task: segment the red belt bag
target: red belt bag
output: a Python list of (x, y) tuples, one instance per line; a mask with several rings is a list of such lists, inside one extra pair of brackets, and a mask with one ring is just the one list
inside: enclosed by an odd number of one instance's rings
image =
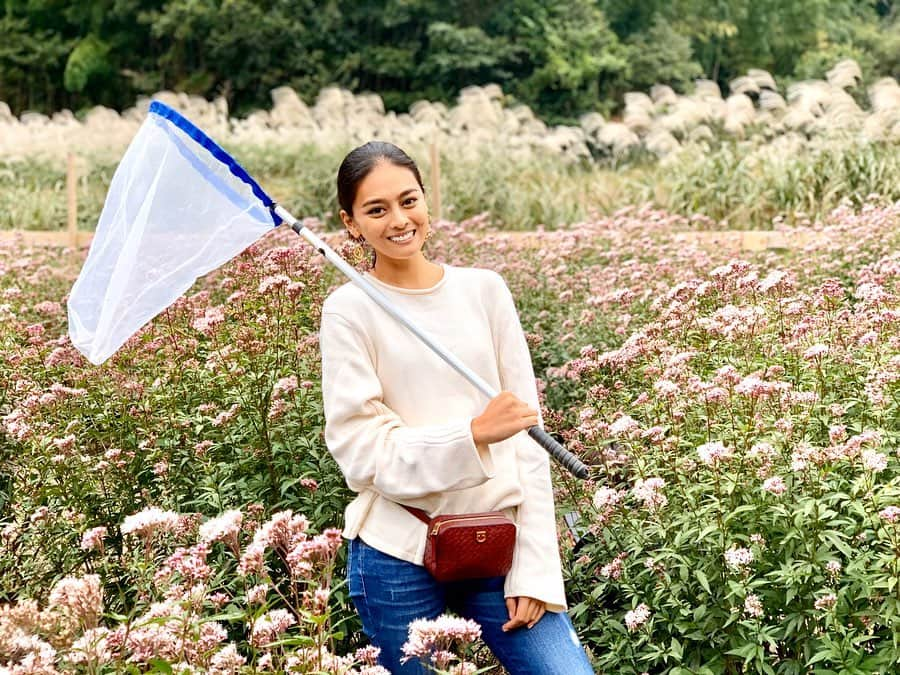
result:
[(421, 509), (403, 506), (411, 513), (428, 526), (428, 530), (424, 558), (424, 566), (436, 580), (442, 582), (502, 576), (506, 575), (511, 567), (516, 538), (516, 525), (503, 512), (497, 511), (479, 513), (442, 515), (431, 518)]

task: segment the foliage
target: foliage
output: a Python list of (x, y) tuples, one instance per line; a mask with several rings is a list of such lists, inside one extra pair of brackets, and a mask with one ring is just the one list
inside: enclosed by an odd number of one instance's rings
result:
[[(251, 509), (246, 517), (240, 510), (229, 510), (202, 523), (194, 516), (152, 507), (127, 516), (119, 528), (124, 541), (120, 564), (133, 574), (138, 601), (128, 607), (128, 615), (111, 614), (112, 626), (99, 624), (105, 607), (100, 575), (66, 576), (55, 583), (43, 610), (36, 601), (21, 599), (18, 605), (0, 608), (0, 661), (17, 672), (59, 673), (54, 666), (65, 664), (67, 672), (164, 672), (188, 675), (210, 672), (220, 675), (263, 671), (379, 675), (387, 673), (374, 664), (379, 650), (368, 647), (342, 657), (333, 653), (336, 636), (329, 609), (337, 549), (341, 546), (341, 531), (332, 528), (314, 536), (304, 515), (287, 510), (276, 513), (266, 522), (259, 521), (260, 509)], [(90, 563), (97, 563), (101, 572), (109, 572), (105, 553), (108, 528), (101, 526), (87, 530), (80, 544)]]
[[(273, 250), (256, 264), (239, 263), (228, 277), (210, 278), (208, 289), (175, 303), (153, 327), (127, 345), (106, 368), (73, 370), (73, 348), (39, 340), (42, 330), (15, 362), (4, 367), (3, 377), (17, 390), (16, 398), (28, 391), (54, 391), (54, 401), (29, 398), (12, 440), (26, 443), (13, 463), (15, 444), (4, 446), (12, 500), (38, 509), (44, 501), (68, 497), (78, 504), (79, 518), (112, 531), (139, 501), (212, 515), (232, 507), (255, 503), (305, 512), (315, 527), (330, 525), (347, 495), (340, 473), (321, 443), (321, 402), (317, 387), (316, 313), (325, 289), (320, 270), (297, 249)], [(41, 591), (58, 572), (38, 562), (50, 554), (65, 568), (81, 559), (76, 541), (47, 530), (34, 534), (24, 531), (12, 555), (2, 556), (3, 594)], [(39, 306), (37, 315), (62, 319), (58, 305)], [(31, 283), (21, 278), (17, 283), (21, 293), (42, 280), (36, 276)], [(246, 320), (272, 310), (272, 320), (261, 323)], [(53, 449), (52, 459), (27, 458)], [(40, 496), (23, 487), (41, 485)]]
[(25, 110), (83, 109), (97, 103), (123, 109), (137, 96), (166, 88), (209, 96), (224, 95), (232, 109), (241, 112), (265, 106), (272, 87), (289, 84), (309, 101), (325, 86), (336, 84), (358, 91), (378, 91), (390, 109), (402, 110), (418, 99), (451, 101), (465, 85), (495, 82), (550, 120), (572, 120), (585, 111), (611, 109), (626, 91), (645, 88), (659, 79), (682, 86), (699, 75), (724, 83), (754, 67), (768, 68), (776, 78), (800, 77), (822, 59), (822, 54), (854, 54), (862, 64), (871, 64), (866, 77), (899, 76), (896, 45), (900, 28), (895, 7), (890, 2), (853, 2), (849, 0), (762, 1), (734, 0), (712, 3), (695, 0), (628, 2), (621, 0), (579, 0), (563, 4), (546, 0), (453, 0), (378, 0), (374, 2), (290, 0), (92, 0), (62, 7), (53, 0), (9, 0), (1, 11), (0, 96), (18, 113)]
[[(596, 468), (593, 481), (578, 485), (564, 473), (556, 476), (558, 506), (580, 518), (562, 538), (573, 619), (600, 672), (702, 672), (819, 673), (889, 670), (896, 657), (900, 503), (900, 413), (898, 203), (868, 203), (855, 210), (848, 201), (817, 226), (823, 242), (791, 255), (772, 251), (739, 261), (722, 245), (711, 252), (677, 242), (672, 235), (705, 219), (632, 208), (515, 242), (490, 233), (484, 216), (463, 223), (439, 222), (428, 252), (436, 260), (498, 269), (517, 300), (541, 385), (545, 423)], [(322, 298), (340, 279), (287, 231), (278, 231), (211, 276), (142, 330), (102, 368), (89, 367), (66, 340), (63, 302), (81, 260), (71, 254), (4, 245), (0, 250), (0, 593), (24, 615), (31, 596), (51, 614), (66, 606), (58, 586), (65, 578), (101, 575), (105, 629), (153, 622), (152, 602), (189, 603), (181, 570), (204, 569), (202, 606), (184, 605), (180, 625), (200, 637), (204, 624), (219, 622), (249, 661), (255, 658), (248, 619), (281, 608), (297, 621), (304, 617), (304, 586), (291, 595), (290, 557), (271, 551), (268, 606), (258, 612), (245, 601), (250, 585), (238, 570), (266, 513), (305, 513), (310, 533), (336, 526), (350, 493), (324, 447), (315, 334)], [(331, 584), (327, 612), (334, 629), (290, 632), (279, 659), (317, 639), (331, 651), (349, 654), (363, 640), (342, 585)], [(238, 553), (211, 539), (209, 554), (199, 549), (198, 524), (238, 508), (246, 516)], [(176, 530), (146, 544), (137, 526), (149, 506), (178, 513)], [(71, 642), (88, 623), (56, 636)], [(189, 652), (201, 664), (212, 652)], [(106, 528), (98, 549), (94, 529)], [(341, 555), (330, 563), (340, 576)]]
[(548, 371), (547, 402), (563, 414), (566, 441), (600, 465), (594, 485), (571, 486), (572, 507), (580, 516), (572, 551), (569, 584), (576, 624), (596, 656), (600, 673), (783, 673), (890, 672), (898, 658), (900, 551), (900, 397), (897, 233), (897, 204), (884, 221), (871, 206), (856, 215), (847, 205), (832, 214), (825, 227), (828, 242), (783, 260), (712, 262), (669, 245), (648, 255), (624, 240), (599, 255), (605, 264), (586, 268), (574, 258), (563, 258), (560, 272), (538, 272), (538, 283), (569, 305), (569, 336), (542, 335), (550, 363), (566, 362)]
[(90, 35), (79, 41), (69, 56), (64, 73), (64, 84), (66, 89), (71, 92), (83, 92), (90, 79), (101, 78), (108, 75), (111, 69), (108, 59), (110, 47), (93, 35)]
[(699, 63), (693, 59), (690, 39), (680, 32), (670, 23), (656, 15), (648, 28), (631, 36), (628, 42), (627, 62), (629, 69), (628, 79), (630, 87), (642, 91), (648, 91), (654, 84), (661, 83), (667, 84), (679, 91), (686, 91), (692, 82), (703, 75), (703, 71)]

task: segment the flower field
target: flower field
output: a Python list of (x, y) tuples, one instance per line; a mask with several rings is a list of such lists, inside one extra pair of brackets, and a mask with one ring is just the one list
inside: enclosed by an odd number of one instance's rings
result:
[[(871, 197), (858, 206), (845, 203), (811, 227), (823, 237), (802, 250), (745, 254), (673, 243), (671, 232), (704, 226), (705, 216), (632, 208), (519, 240), (490, 231), (484, 218), (439, 223), (429, 253), (436, 261), (493, 268), (505, 277), (517, 301), (542, 393), (546, 425), (595, 468), (592, 480), (579, 483), (561, 472), (554, 476), (572, 618), (600, 673), (883, 673), (900, 669), (900, 202)], [(323, 443), (317, 329), (322, 300), (341, 279), (288, 230), (281, 229), (203, 280), (100, 367), (89, 366), (66, 339), (65, 297), (84, 259), (81, 254), (2, 244), (0, 257), (0, 673), (163, 673), (379, 673), (342, 584), (345, 551), (338, 532), (348, 492)], [(445, 620), (416, 627), (407, 651), (442, 672), (470, 673), (491, 663), (476, 641), (478, 628)]]

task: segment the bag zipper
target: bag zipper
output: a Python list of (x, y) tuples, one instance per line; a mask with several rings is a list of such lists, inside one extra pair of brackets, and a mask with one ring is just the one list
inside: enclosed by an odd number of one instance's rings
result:
[(459, 522), (468, 522), (475, 523), (486, 520), (484, 517), (470, 517), (460, 517), (446, 520), (436, 523), (435, 524), (431, 532), (431, 536), (436, 536), (443, 525)]

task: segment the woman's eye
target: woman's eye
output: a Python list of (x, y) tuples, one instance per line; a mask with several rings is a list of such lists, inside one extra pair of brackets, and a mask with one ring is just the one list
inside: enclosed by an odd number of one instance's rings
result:
[(372, 216), (377, 216), (381, 214), (384, 210), (382, 207), (375, 207), (367, 211), (367, 215)]
[(405, 200), (404, 201), (404, 205), (410, 206), (415, 204), (417, 202), (417, 198), (415, 197), (410, 197)]

